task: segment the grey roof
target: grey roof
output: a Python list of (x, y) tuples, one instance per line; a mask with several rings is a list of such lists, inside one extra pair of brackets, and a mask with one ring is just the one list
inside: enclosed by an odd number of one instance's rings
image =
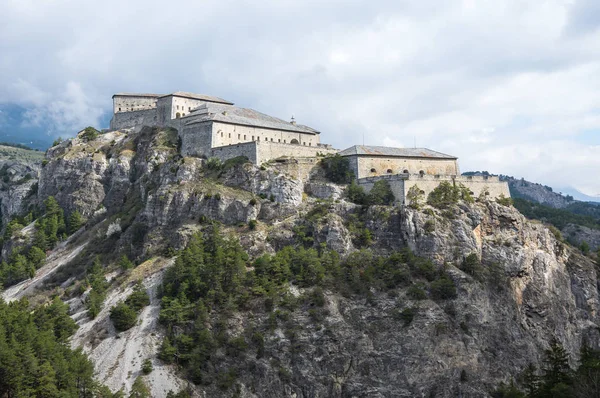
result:
[(163, 94), (140, 93), (139, 93), (117, 93), (113, 95), (113, 99), (116, 96), (135, 97), (152, 97), (157, 98), (163, 96)]
[(229, 101), (225, 100), (221, 98), (207, 95), (191, 93), (189, 92), (178, 91), (171, 94), (162, 95), (161, 97), (175, 96), (185, 98), (200, 100), (209, 102), (233, 105), (233, 103)]
[(318, 131), (307, 126), (298, 124), (293, 124), (287, 121), (261, 113), (252, 109), (236, 107), (236, 106), (211, 103), (208, 102), (191, 111), (185, 118), (190, 120), (188, 123), (194, 123), (208, 121), (214, 121), (232, 124), (295, 132), (311, 134), (319, 134)]
[(339, 152), (339, 155), (344, 156), (350, 156), (354, 155), (363, 156), (394, 157), (428, 158), (447, 159), (458, 159), (456, 157), (435, 151), (425, 148), (399, 148), (379, 146), (366, 146), (356, 145)]

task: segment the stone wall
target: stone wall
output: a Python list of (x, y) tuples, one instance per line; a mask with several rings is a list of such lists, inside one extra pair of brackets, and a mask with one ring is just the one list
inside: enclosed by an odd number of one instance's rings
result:
[(292, 140), (296, 140), (301, 146), (317, 147), (320, 142), (320, 138), (319, 134), (314, 134), (268, 129), (264, 128), (213, 122), (213, 138), (214, 146), (216, 147), (254, 141), (261, 142), (271, 142), (275, 144), (279, 143), (284, 144), (291, 144)]
[(114, 96), (113, 99), (113, 113), (137, 111), (142, 110), (155, 109), (157, 105), (157, 97), (141, 96)]
[(412, 174), (405, 183), (405, 193), (413, 186), (417, 185), (427, 196), (433, 189), (437, 188), (442, 181), (449, 181), (458, 184), (462, 184), (468, 188), (472, 193), (474, 197), (478, 197), (482, 194), (486, 195), (486, 191), (490, 198), (494, 199), (503, 195), (510, 198), (510, 193), (507, 182), (501, 182), (497, 176), (458, 176), (454, 177), (450, 176), (436, 176), (426, 175), (422, 176), (417, 174)]
[(275, 159), (283, 157), (299, 158), (306, 157), (315, 157), (319, 154), (333, 154), (338, 151), (330, 148), (309, 146), (291, 144), (287, 144), (271, 142), (264, 142), (256, 142), (257, 146), (257, 164), (259, 164)]
[(474, 197), (478, 197), (482, 195), (486, 196), (491, 199), (495, 199), (501, 196), (510, 197), (510, 191), (507, 183), (499, 180), (496, 176), (456, 176), (408, 174), (400, 174), (396, 175), (368, 177), (356, 180), (368, 193), (377, 180), (387, 180), (390, 184), (391, 188), (395, 195), (397, 203), (402, 204), (409, 204), (406, 199), (406, 195), (412, 186), (416, 186), (423, 192), (425, 199), (441, 182), (446, 181), (456, 184), (461, 184), (469, 189)]
[(111, 119), (110, 126), (111, 130), (116, 130), (126, 128), (133, 128), (140, 129), (144, 126), (153, 126), (158, 125), (157, 110), (155, 109), (151, 109), (147, 110), (143, 110), (128, 112), (120, 112), (113, 114), (113, 118)]
[(182, 144), (181, 149), (182, 156), (187, 157), (208, 157), (212, 156), (212, 141), (211, 143), (212, 135), (212, 129), (211, 122), (202, 122), (198, 123), (194, 123), (185, 125), (180, 127), (179, 131)]
[(357, 178), (361, 178), (403, 173), (417, 174), (423, 171), (424, 174), (433, 175), (460, 175), (460, 173), (457, 160), (453, 159), (419, 158), (404, 158), (376, 156), (371, 157), (353, 155), (355, 156), (347, 156), (351, 166)]
[(248, 158), (251, 163), (257, 164), (257, 142), (249, 142), (247, 143), (242, 143), (234, 145), (231, 145), (214, 148), (212, 150), (211, 157), (219, 158), (223, 162), (229, 159), (236, 158), (234, 157), (244, 156)]
[(368, 193), (373, 187), (375, 183), (380, 180), (386, 180), (390, 185), (392, 191), (395, 197), (395, 203), (401, 205), (405, 204), (405, 183), (406, 175), (388, 175), (390, 176), (369, 177), (358, 180), (358, 184)]

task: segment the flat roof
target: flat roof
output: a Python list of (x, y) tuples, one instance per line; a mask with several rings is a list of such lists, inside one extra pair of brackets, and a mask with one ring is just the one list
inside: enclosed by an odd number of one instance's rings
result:
[(400, 157), (423, 158), (446, 159), (451, 159), (455, 160), (459, 158), (425, 148), (399, 148), (380, 146), (373, 146), (355, 145), (340, 152), (339, 153), (340, 156), (366, 156), (389, 157)]

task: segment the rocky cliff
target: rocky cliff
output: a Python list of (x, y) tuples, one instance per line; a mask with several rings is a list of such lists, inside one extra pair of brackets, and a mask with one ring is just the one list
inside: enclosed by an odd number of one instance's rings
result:
[[(558, 240), (543, 224), (529, 221), (513, 208), (490, 201), (457, 204), (441, 210), (427, 205), (420, 210), (387, 206), (359, 206), (339, 198), (343, 188), (324, 180), (317, 167), (303, 179), (294, 178), (281, 164), (257, 167), (238, 159), (222, 164), (180, 156), (175, 131), (145, 128), (138, 132), (110, 132), (90, 141), (77, 137), (50, 149), (39, 179), (38, 202), (52, 194), (67, 213), (77, 210), (87, 219), (87, 225), (57, 248), (34, 278), (4, 292), (4, 298), (11, 300), (26, 296), (42, 302), (49, 291), (70, 303), (73, 317), (81, 327), (71, 343), (89, 353), (97, 368), (97, 378), (114, 390), (129, 389), (138, 375), (146, 380), (155, 396), (165, 396), (168, 391), (189, 388), (196, 396), (282, 397), (397, 397), (402, 396), (485, 397), (496, 384), (513, 379), (529, 363), (539, 364), (552, 338), (560, 340), (575, 362), (583, 340), (596, 348), (600, 344), (597, 270), (591, 260)], [(255, 344), (234, 352), (224, 346), (217, 349), (212, 358), (216, 372), (225, 376), (210, 383), (193, 384), (176, 365), (164, 364), (156, 355), (166, 331), (158, 322), (162, 275), (173, 263), (172, 254), (186, 245), (194, 232), (202, 229), (213, 220), (221, 223), (223, 233), (239, 242), (248, 255), (247, 266), (263, 253), (274, 253), (289, 245), (334, 249), (342, 258), (363, 253), (385, 256), (405, 249), (432, 262), (431, 274), (444, 274), (456, 288), (456, 295), (436, 297), (429, 276), (414, 276), (410, 282), (389, 288), (371, 287), (361, 295), (326, 285), (320, 304), (309, 300), (315, 289), (292, 284), (287, 287), (288, 305), (278, 301), (271, 309), (257, 300), (221, 319), (219, 311), (212, 311), (207, 322), (211, 331), (224, 326), (229, 338), (245, 337), (249, 331), (260, 331), (264, 338), (260, 354)], [(152, 303), (143, 310), (135, 327), (118, 334), (109, 318), (110, 308), (127, 297), (136, 281), (143, 282)], [(95, 319), (90, 319), (85, 303), (89, 291), (85, 287), (86, 266), (97, 255), (102, 257), (109, 286), (103, 308)], [(123, 253), (140, 264), (131, 271), (122, 271), (116, 263)], [(144, 359), (150, 359), (155, 369), (147, 376), (141, 370)]]

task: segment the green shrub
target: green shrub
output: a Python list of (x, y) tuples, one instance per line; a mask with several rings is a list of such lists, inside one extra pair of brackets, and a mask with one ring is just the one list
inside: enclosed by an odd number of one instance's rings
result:
[(123, 255), (120, 260), (119, 265), (122, 270), (128, 270), (133, 268), (134, 266), (134, 265), (129, 259), (127, 255)]
[(425, 232), (430, 233), (434, 232), (435, 230), (435, 222), (432, 220), (427, 220), (424, 224), (424, 228)]
[(442, 209), (442, 208), (446, 208), (458, 202), (460, 195), (460, 190), (454, 185), (447, 181), (443, 181), (433, 190), (432, 190), (428, 196), (427, 203), (432, 206)]
[(410, 298), (414, 300), (423, 300), (427, 298), (427, 295), (424, 289), (424, 285), (422, 284), (413, 284), (408, 288), (407, 295)]
[(459, 268), (469, 275), (475, 276), (481, 272), (481, 261), (476, 253), (472, 253), (465, 257), (463, 261), (460, 265)]
[(438, 300), (442, 300), (453, 299), (457, 297), (457, 290), (453, 280), (447, 275), (443, 275), (441, 278), (431, 283), (430, 287), (430, 291), (433, 299)]
[(399, 313), (399, 319), (403, 321), (404, 322), (404, 326), (409, 326), (418, 312), (418, 308), (416, 307), (408, 307), (404, 309)]
[(395, 197), (391, 189), (389, 182), (385, 180), (379, 180), (374, 183), (373, 187), (367, 196), (367, 203), (370, 205), (390, 205), (394, 203)]
[(121, 303), (111, 309), (110, 314), (110, 318), (114, 325), (116, 330), (120, 332), (128, 330), (136, 324), (137, 312), (125, 303)]
[(254, 198), (253, 198), (249, 201), (249, 205), (251, 206), (255, 206), (257, 204), (257, 200)]
[(363, 205), (367, 203), (367, 196), (363, 188), (354, 181), (352, 181), (350, 185), (345, 189), (345, 194), (348, 200), (354, 203)]
[(423, 204), (424, 196), (424, 192), (417, 185), (413, 185), (408, 191), (406, 195), (406, 198), (408, 202), (408, 206), (413, 209), (417, 210), (421, 208)]
[(222, 161), (218, 158), (214, 157), (212, 157), (206, 160), (204, 167), (208, 170), (219, 171), (222, 169), (223, 165)]
[(100, 132), (94, 128), (90, 126), (87, 126), (79, 136), (84, 142), (88, 142), (94, 140), (99, 136)]
[(253, 220), (255, 219), (248, 221), (248, 226), (250, 230), (255, 230), (258, 224), (257, 220)]
[(350, 169), (350, 163), (348, 159), (339, 155), (338, 153), (333, 156), (324, 158), (321, 162), (321, 165), (325, 172), (326, 177), (331, 181), (335, 183), (342, 184), (349, 184), (354, 180), (355, 176), (354, 172)]
[(496, 200), (497, 203), (504, 206), (509, 207), (513, 205), (513, 201), (512, 198), (508, 197), (505, 197), (504, 194), (501, 194)]
[(147, 375), (151, 373), (153, 371), (153, 367), (152, 363), (150, 359), (145, 359), (142, 364), (142, 370), (143, 374)]

